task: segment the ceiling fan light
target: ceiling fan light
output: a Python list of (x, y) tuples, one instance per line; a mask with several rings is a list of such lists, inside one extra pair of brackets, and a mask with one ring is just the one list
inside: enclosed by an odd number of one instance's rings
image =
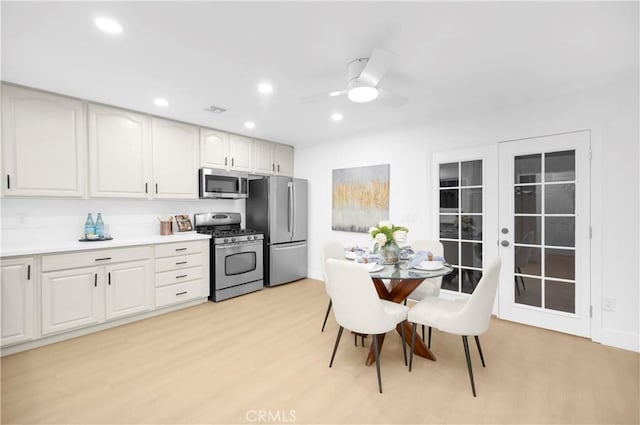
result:
[(377, 98), (378, 94), (377, 88), (369, 86), (357, 86), (349, 89), (348, 94), (348, 98), (353, 102), (360, 103), (364, 103), (372, 101)]

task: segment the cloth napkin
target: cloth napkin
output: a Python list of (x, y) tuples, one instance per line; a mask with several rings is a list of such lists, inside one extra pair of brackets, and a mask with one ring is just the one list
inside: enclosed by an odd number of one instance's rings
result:
[(377, 254), (370, 253), (368, 254), (364, 254), (363, 256), (359, 256), (356, 260), (356, 261), (361, 263), (364, 262), (365, 257), (369, 263), (375, 262), (379, 263), (383, 263), (384, 261), (383, 257), (381, 255)]
[(429, 251), (418, 251), (414, 256), (408, 263), (406, 268), (412, 268), (419, 264), (423, 261), (427, 259), (430, 253)]

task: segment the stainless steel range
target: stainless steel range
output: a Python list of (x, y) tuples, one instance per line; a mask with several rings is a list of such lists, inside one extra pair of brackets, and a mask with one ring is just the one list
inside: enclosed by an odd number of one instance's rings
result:
[(211, 235), (210, 263), (211, 267), (210, 276), (210, 300), (219, 301), (262, 289), (264, 285), (263, 278), (263, 234), (249, 229), (241, 229), (241, 213), (199, 213), (194, 215), (194, 224), (197, 232)]

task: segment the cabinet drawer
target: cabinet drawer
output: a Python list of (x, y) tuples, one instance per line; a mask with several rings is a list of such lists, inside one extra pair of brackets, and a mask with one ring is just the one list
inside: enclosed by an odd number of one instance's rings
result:
[(202, 267), (194, 267), (185, 269), (175, 270), (159, 273), (156, 274), (156, 286), (163, 286), (171, 284), (184, 282), (202, 278)]
[(161, 272), (171, 270), (176, 270), (198, 266), (202, 265), (202, 254), (194, 254), (190, 255), (184, 255), (164, 258), (160, 258), (156, 260), (156, 272)]
[(164, 257), (176, 255), (181, 255), (188, 254), (197, 253), (202, 251), (202, 241), (189, 241), (191, 242), (174, 243), (164, 244), (160, 244), (156, 246), (156, 257)]
[(197, 280), (156, 288), (156, 307), (160, 307), (168, 305), (182, 302), (198, 298), (202, 296), (202, 284), (201, 280)]
[(145, 259), (150, 258), (152, 254), (150, 246), (138, 246), (136, 247), (106, 249), (74, 253), (42, 255), (42, 272), (56, 270), (108, 264), (118, 262)]

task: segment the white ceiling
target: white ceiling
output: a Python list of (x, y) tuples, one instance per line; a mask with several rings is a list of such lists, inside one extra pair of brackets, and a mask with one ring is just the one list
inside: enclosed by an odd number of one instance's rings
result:
[[(307, 2), (41, 2), (2, 2), (2, 79), (8, 81), (298, 146), (328, 141), (411, 121), (428, 121), (444, 115), (508, 105), (578, 91), (638, 75), (638, 2), (616, 3), (577, 2), (561, 3), (535, 2), (416, 2), (404, 3), (382, 2), (341, 3)], [(313, 105), (300, 102), (302, 96), (342, 89), (346, 84), (346, 65), (352, 58), (367, 57), (375, 47), (390, 49), (398, 55), (395, 63), (379, 85), (409, 97), (409, 103), (396, 109), (376, 102), (352, 105), (344, 97)], [(98, 31), (93, 22), (100, 15), (118, 20), (125, 30), (117, 37)], [(268, 97), (257, 92), (256, 85), (261, 79), (270, 79), (276, 90)], [(230, 108), (224, 115), (214, 115), (202, 110), (210, 104)], [(151, 102), (157, 95), (168, 98), (170, 106), (161, 110)], [(328, 117), (337, 110), (344, 115), (344, 121), (335, 124)], [(242, 126), (247, 119), (257, 123), (252, 131)]]

